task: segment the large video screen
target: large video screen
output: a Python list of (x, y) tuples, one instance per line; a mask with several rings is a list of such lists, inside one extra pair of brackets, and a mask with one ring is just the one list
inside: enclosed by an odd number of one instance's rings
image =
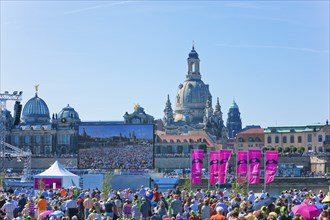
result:
[(79, 125), (78, 148), (78, 167), (81, 169), (152, 169), (154, 166), (154, 158), (153, 154), (154, 144), (154, 130), (152, 124), (108, 124), (99, 122), (101, 123), (87, 123)]

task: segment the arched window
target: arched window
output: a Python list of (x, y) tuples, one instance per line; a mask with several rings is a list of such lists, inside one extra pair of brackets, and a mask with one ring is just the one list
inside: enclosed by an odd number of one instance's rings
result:
[(287, 136), (283, 136), (282, 138), (282, 142), (285, 143), (287, 143)]
[(238, 142), (244, 142), (244, 140), (241, 136), (238, 140), (240, 141)]
[(292, 134), (290, 137), (290, 143), (294, 143), (294, 136)]
[(249, 137), (248, 140), (250, 142), (254, 142), (254, 139), (251, 137)]
[(267, 139), (267, 143), (270, 143), (268, 144), (272, 143), (272, 139), (271, 136), (268, 136)]
[(307, 137), (307, 142), (312, 142), (312, 134), (308, 134)]

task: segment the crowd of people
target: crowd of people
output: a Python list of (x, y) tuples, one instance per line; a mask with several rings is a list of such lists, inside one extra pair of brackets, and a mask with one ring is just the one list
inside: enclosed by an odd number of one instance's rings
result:
[[(120, 219), (149, 220), (307, 220), (311, 219), (324, 220), (330, 219), (328, 202), (322, 203), (330, 194), (320, 191), (317, 193), (303, 189), (300, 190), (292, 189), (285, 191), (275, 197), (266, 192), (259, 193), (257, 197), (252, 190), (246, 196), (228, 189), (220, 190), (207, 190), (199, 189), (192, 191), (185, 188), (181, 190), (178, 186), (175, 190), (169, 190), (166, 192), (159, 192), (156, 188), (152, 189), (142, 186), (134, 191), (130, 189), (114, 190), (110, 190), (107, 194), (97, 189), (89, 190), (82, 190), (75, 187), (68, 189), (44, 190), (37, 193), (32, 189), (11, 189), (0, 192), (0, 210), (2, 215), (0, 219), (13, 220), (11, 219), (24, 220), (47, 220), (69, 219), (76, 220), (115, 220)], [(298, 206), (302, 204), (309, 204), (317, 208), (317, 212), (314, 211), (313, 216), (307, 216), (305, 212), (299, 213), (294, 211), (294, 206)]]
[(113, 147), (105, 147), (101, 148), (97, 147), (83, 149), (79, 149), (78, 166), (81, 169), (149, 169), (153, 168), (153, 149), (152, 145), (125, 145), (127, 146)]

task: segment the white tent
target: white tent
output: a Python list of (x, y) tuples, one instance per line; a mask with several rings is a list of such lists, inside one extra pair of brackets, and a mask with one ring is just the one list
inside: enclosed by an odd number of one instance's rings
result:
[(79, 186), (79, 176), (72, 173), (65, 169), (62, 164), (61, 164), (57, 161), (55, 161), (53, 165), (49, 168), (43, 172), (34, 176), (34, 185), (36, 189), (39, 189), (38, 185), (41, 180), (45, 185), (46, 189), (49, 188), (53, 188), (56, 184), (56, 188), (62, 188), (60, 187), (68, 188), (72, 186), (80, 187)]

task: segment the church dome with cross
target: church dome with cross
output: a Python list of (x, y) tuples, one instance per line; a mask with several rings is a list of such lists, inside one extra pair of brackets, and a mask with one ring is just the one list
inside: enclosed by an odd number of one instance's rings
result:
[(196, 123), (202, 123), (205, 113), (206, 101), (212, 98), (211, 94), (209, 90), (209, 85), (205, 84), (201, 79), (200, 68), (200, 62), (198, 54), (193, 46), (188, 56), (187, 60), (188, 66), (188, 70), (185, 81), (179, 85), (178, 91), (176, 97), (176, 101), (174, 119), (176, 121), (182, 121)]

